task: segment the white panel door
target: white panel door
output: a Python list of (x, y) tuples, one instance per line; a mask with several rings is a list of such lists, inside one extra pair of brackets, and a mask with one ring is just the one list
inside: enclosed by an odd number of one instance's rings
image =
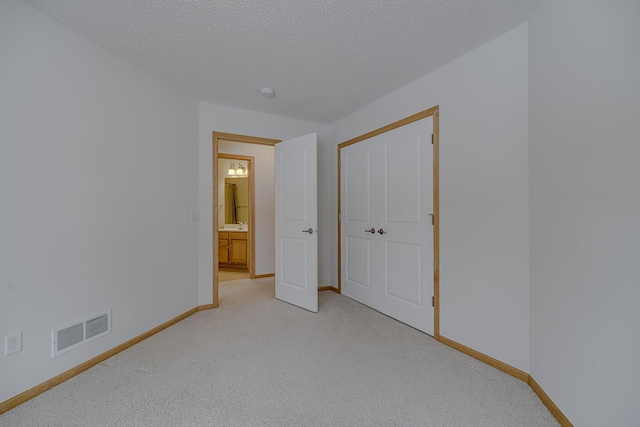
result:
[(433, 203), (433, 149), (431, 144), (432, 118), (426, 118), (341, 149), (341, 224), (342, 266), (341, 277), (343, 294), (429, 334), (433, 334), (433, 227), (432, 223)]
[(381, 199), (374, 194), (382, 184), (378, 169), (381, 164), (382, 150), (375, 150), (376, 144), (369, 139), (342, 149), (341, 154), (341, 271), (342, 294), (378, 310), (375, 285), (376, 278), (381, 272), (381, 265), (376, 263), (376, 254), (380, 253), (382, 246), (375, 227), (382, 222), (382, 208)]
[(317, 233), (317, 134), (313, 133), (279, 143), (275, 147), (275, 176), (276, 222), (275, 226), (276, 248), (275, 258), (276, 264), (276, 298), (314, 312), (318, 312)]

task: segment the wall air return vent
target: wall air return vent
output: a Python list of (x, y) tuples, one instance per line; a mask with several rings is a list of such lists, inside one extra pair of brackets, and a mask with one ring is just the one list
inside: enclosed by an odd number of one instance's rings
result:
[(52, 330), (52, 357), (56, 357), (61, 354), (65, 353), (82, 345), (106, 335), (111, 332), (111, 311), (109, 310), (57, 327)]
[(86, 334), (86, 339), (88, 340), (106, 332), (109, 330), (109, 318), (108, 314), (104, 314), (97, 317), (90, 319), (85, 322)]
[(80, 343), (84, 340), (83, 330), (83, 326), (82, 322), (77, 324), (73, 325), (57, 331), (57, 351), (59, 352)]

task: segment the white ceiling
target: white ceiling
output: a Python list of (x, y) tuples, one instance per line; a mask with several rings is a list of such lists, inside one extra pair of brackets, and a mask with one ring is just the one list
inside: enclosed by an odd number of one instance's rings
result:
[[(24, 0), (29, 4), (136, 65), (157, 75), (202, 101), (313, 121), (331, 123), (525, 22), (543, 0), (162, 0)], [(271, 99), (261, 97), (260, 88), (272, 87), (277, 95)]]

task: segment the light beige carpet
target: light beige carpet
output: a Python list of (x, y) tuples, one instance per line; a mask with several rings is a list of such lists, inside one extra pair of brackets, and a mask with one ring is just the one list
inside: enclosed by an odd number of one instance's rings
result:
[(218, 274), (218, 278), (219, 282), (223, 282), (249, 278), (249, 271), (242, 271), (227, 269), (221, 269)]
[(329, 291), (320, 292), (320, 313), (314, 314), (274, 299), (273, 278), (222, 283), (220, 290), (221, 305), (218, 309), (200, 312), (24, 404), (0, 416), (0, 426), (439, 426), (557, 426), (556, 421), (526, 384), (437, 342), (430, 337), (345, 297)]

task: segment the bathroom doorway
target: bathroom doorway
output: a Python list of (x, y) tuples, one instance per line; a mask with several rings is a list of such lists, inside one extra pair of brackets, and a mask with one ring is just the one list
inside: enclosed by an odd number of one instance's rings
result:
[(218, 212), (216, 225), (218, 237), (218, 258), (219, 280), (221, 281), (255, 277), (255, 254), (254, 250), (255, 230), (255, 159), (251, 156), (233, 154), (219, 153), (217, 169), (217, 208)]
[(275, 229), (275, 198), (273, 193), (274, 181), (274, 146), (280, 140), (217, 132), (212, 133), (213, 204), (213, 279), (212, 283), (213, 293), (212, 309), (219, 306), (218, 285), (220, 279), (219, 262), (219, 246), (225, 245), (224, 238), (227, 238), (227, 245), (231, 244), (231, 233), (240, 232), (232, 230), (220, 231), (221, 218), (224, 213), (219, 206), (225, 196), (218, 183), (224, 182), (230, 165), (226, 165), (226, 170), (218, 165), (219, 155), (223, 158), (235, 159), (234, 168), (238, 169), (238, 158), (248, 170), (249, 194), (249, 215), (246, 234), (247, 245), (249, 249), (247, 262), (250, 278), (254, 279), (275, 276)]

